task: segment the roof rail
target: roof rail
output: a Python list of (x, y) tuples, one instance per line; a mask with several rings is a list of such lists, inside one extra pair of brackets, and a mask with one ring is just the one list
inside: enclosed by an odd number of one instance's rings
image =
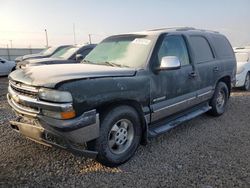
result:
[(233, 48), (237, 50), (238, 49), (250, 49), (250, 46), (243, 46), (239, 47), (235, 47)]
[(147, 30), (145, 31), (156, 31), (167, 30), (171, 30), (172, 29), (178, 31), (194, 30), (196, 29), (192, 27), (171, 27), (169, 28), (159, 28)]
[(177, 28), (176, 31), (185, 31), (194, 30), (198, 30), (196, 28), (192, 27), (179, 27), (181, 28)]
[(219, 33), (218, 31), (208, 30), (202, 29), (198, 29), (201, 31), (206, 32)]
[(193, 27), (172, 27), (170, 28), (160, 28), (148, 30), (145, 31), (162, 31), (167, 30), (165, 31), (169, 30), (182, 31), (188, 31), (192, 30), (204, 32), (219, 33), (218, 31), (207, 30), (203, 29), (197, 29)]

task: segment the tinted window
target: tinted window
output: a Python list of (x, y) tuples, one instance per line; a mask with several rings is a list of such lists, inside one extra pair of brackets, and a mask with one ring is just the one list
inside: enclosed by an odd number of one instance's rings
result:
[(227, 39), (223, 36), (215, 36), (213, 37), (214, 41), (214, 45), (216, 52), (216, 53), (218, 56), (219, 57), (233, 57), (233, 51), (231, 46)]
[(164, 39), (158, 52), (158, 57), (159, 65), (162, 58), (162, 57), (167, 56), (174, 56), (178, 57), (181, 63), (181, 65), (185, 65), (189, 64), (189, 60), (188, 53), (185, 42), (182, 36), (166, 36)]
[(191, 36), (191, 42), (194, 52), (195, 58), (197, 63), (210, 61), (211, 60), (214, 58), (210, 47), (207, 40), (204, 37), (200, 36)]

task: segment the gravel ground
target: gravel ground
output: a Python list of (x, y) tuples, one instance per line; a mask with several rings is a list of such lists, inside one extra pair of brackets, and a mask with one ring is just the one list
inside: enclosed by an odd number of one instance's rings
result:
[(8, 120), (14, 117), (7, 103), (6, 98), (7, 78), (0, 78), (0, 187), (14, 186), (49, 187), (83, 186), (88, 187), (160, 187), (199, 187), (203, 188), (222, 187), (250, 187), (250, 96), (250, 92), (235, 91), (232, 95), (227, 111), (223, 116), (216, 118), (211, 117), (207, 115), (203, 115), (188, 122), (153, 140), (146, 146), (141, 146), (131, 160), (118, 168), (107, 168), (92, 160), (77, 157), (65, 151), (40, 145), (28, 140), (11, 130), (8, 125)]

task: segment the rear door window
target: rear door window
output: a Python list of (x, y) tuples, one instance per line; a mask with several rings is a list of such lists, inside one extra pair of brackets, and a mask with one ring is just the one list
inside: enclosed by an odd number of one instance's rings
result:
[(210, 46), (206, 38), (202, 36), (191, 36), (190, 38), (192, 47), (193, 47), (195, 58), (197, 63), (201, 63), (210, 61), (214, 59), (214, 57)]

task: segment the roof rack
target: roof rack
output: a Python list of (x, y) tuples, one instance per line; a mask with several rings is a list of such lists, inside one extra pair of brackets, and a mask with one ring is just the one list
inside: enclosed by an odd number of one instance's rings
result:
[(184, 31), (191, 30), (195, 30), (195, 28), (191, 27), (171, 27), (169, 28), (161, 28), (146, 30), (147, 31), (154, 31), (169, 30)]
[(179, 27), (181, 28), (177, 28), (176, 31), (185, 31), (194, 30), (198, 30), (196, 28), (192, 27)]
[(219, 33), (220, 32), (209, 30), (201, 29), (197, 29), (193, 27), (172, 27), (170, 28), (156, 28), (158, 29), (146, 30), (149, 31), (161, 31), (168, 30), (183, 31), (188, 31), (193, 30), (205, 32)]
[(220, 33), (218, 31), (208, 30), (203, 29), (199, 29), (199, 31), (207, 32), (218, 33)]

